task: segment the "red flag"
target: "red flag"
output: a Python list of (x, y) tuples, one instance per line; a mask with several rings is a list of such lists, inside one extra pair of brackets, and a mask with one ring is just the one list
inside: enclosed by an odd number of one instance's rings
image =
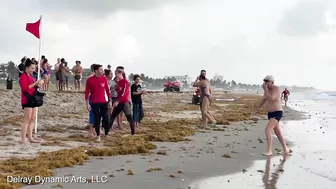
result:
[(33, 23), (27, 23), (26, 26), (26, 31), (30, 32), (32, 34), (39, 39), (40, 39), (40, 27), (41, 17), (37, 22)]

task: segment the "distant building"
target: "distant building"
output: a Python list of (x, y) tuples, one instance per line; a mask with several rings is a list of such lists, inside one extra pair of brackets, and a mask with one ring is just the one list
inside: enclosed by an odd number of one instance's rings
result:
[(170, 76), (165, 76), (164, 79), (166, 79), (171, 78), (169, 79), (174, 79), (182, 83), (185, 83), (190, 84), (191, 82), (191, 78), (187, 75), (172, 75)]
[(220, 80), (222, 83), (224, 81), (224, 77), (220, 75), (216, 74), (215, 75), (213, 78), (214, 81)]

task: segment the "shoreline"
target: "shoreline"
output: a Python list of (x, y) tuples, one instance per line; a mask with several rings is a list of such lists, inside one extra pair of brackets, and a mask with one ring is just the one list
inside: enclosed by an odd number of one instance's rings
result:
[[(260, 131), (258, 126), (262, 121), (258, 122), (259, 118), (251, 116), (250, 106), (260, 97), (253, 95), (216, 93), (217, 98), (229, 98), (242, 97), (238, 101), (228, 102), (214, 102), (213, 111), (220, 125), (214, 129), (200, 131), (191, 126), (196, 124), (200, 116), (199, 106), (190, 104), (191, 93), (182, 94), (174, 93), (170, 94), (164, 93), (157, 93), (144, 96), (146, 103), (150, 98), (150, 103), (144, 104), (147, 117), (145, 127), (138, 130), (138, 134), (134, 137), (128, 137), (129, 129), (112, 134), (118, 141), (113, 140), (98, 144), (86, 139), (87, 130), (82, 128), (87, 121), (87, 112), (83, 110), (81, 94), (72, 94), (64, 93), (60, 96), (55, 93), (50, 93), (46, 99), (49, 108), (42, 107), (40, 124), (45, 125), (39, 131), (39, 136), (45, 141), (43, 145), (33, 145), (28, 154), (17, 154), (22, 153), (22, 149), (15, 149), (15, 146), (10, 146), (12, 156), (21, 157), (27, 155), (32, 157), (40, 151), (57, 150), (64, 148), (74, 148), (87, 144), (89, 148), (82, 148), (44, 153), (36, 158), (31, 168), (36, 169), (29, 173), (23, 172), (23, 175), (31, 175), (52, 176), (49, 168), (70, 167), (75, 164), (81, 164), (73, 169), (79, 169), (81, 173), (76, 176), (89, 176), (89, 171), (84, 169), (90, 166), (89, 170), (99, 168), (105, 169), (104, 174), (113, 173), (116, 178), (123, 179), (122, 175), (126, 175), (129, 168), (119, 171), (114, 169), (122, 164), (132, 165), (132, 161), (137, 162), (135, 166), (139, 166), (139, 159), (144, 161), (140, 164), (140, 168), (134, 169), (135, 176), (140, 175), (151, 169), (159, 168), (163, 171), (155, 171), (155, 175), (164, 174), (156, 179), (169, 179), (161, 182), (171, 182), (172, 177), (180, 178), (186, 173), (191, 174), (190, 178), (183, 178), (184, 184), (199, 177), (190, 168), (200, 166), (199, 162), (213, 162), (215, 158), (217, 163), (221, 164), (223, 160), (233, 161), (243, 155), (247, 156), (245, 149), (247, 143), (252, 154), (259, 148), (263, 152), (265, 145), (259, 143)], [(4, 128), (15, 133), (20, 132), (16, 128), (20, 126), (21, 116), (6, 117), (17, 110), (9, 110), (2, 112)], [(10, 171), (15, 170), (22, 163), (27, 164), (28, 160), (12, 159), (9, 167), (2, 164), (0, 168)], [(106, 170), (106, 165), (119, 159), (119, 164), (112, 164), (113, 168)], [(247, 166), (253, 161), (240, 159), (240, 164)], [(3, 108), (15, 107), (13, 100), (4, 98), (10, 105)], [(212, 174), (220, 174), (222, 170), (215, 166), (213, 169)], [(62, 171), (74, 168), (63, 168), (54, 170), (58, 176)], [(150, 156), (136, 155), (114, 156), (120, 154), (133, 154), (142, 153)], [(14, 142), (12, 136), (6, 136), (5, 142)], [(252, 137), (251, 141), (237, 141), (243, 138)], [(91, 157), (89, 161), (89, 155), (98, 156), (108, 155), (113, 157)], [(8, 92), (10, 96), (19, 97), (16, 92)], [(123, 158), (138, 158), (133, 160), (121, 162)], [(55, 100), (60, 97), (61, 104), (59, 106)], [(233, 158), (223, 158), (224, 154), (228, 154)], [(8, 187), (5, 181), (0, 179), (0, 183)], [(171, 167), (171, 163), (181, 166), (175, 168)], [(190, 165), (183, 163), (182, 159), (186, 162), (195, 162)], [(193, 135), (188, 140), (183, 138), (188, 135)], [(204, 171), (210, 168), (204, 163)], [(257, 114), (264, 115), (264, 111), (260, 110)], [(149, 154), (150, 150), (160, 154)], [(196, 141), (195, 145), (189, 146), (193, 143), (190, 139)], [(47, 160), (53, 157), (57, 162)], [(30, 187), (39, 187), (47, 185), (35, 185)], [(148, 179), (152, 175), (143, 175)], [(251, 159), (260, 157), (252, 155)], [(149, 156), (153, 159), (146, 161)], [(152, 143), (158, 145), (156, 149)], [(95, 174), (102, 174), (97, 170)], [(105, 166), (104, 159), (108, 160)], [(236, 167), (230, 167), (231, 171)], [(1, 153), (5, 152), (2, 147)], [(226, 144), (221, 147), (222, 142)], [(261, 137), (264, 137), (263, 130)], [(2, 174), (7, 173), (2, 170)], [(170, 148), (174, 150), (166, 150)], [(183, 171), (176, 170), (183, 169)]]

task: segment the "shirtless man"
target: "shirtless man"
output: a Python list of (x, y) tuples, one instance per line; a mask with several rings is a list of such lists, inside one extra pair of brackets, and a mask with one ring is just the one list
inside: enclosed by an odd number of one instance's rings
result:
[(285, 106), (287, 106), (288, 97), (290, 94), (290, 93), (287, 89), (286, 87), (285, 89), (282, 93), (281, 99), (284, 99), (285, 103)]
[(80, 61), (76, 61), (76, 65), (72, 68), (72, 72), (74, 73), (75, 89), (75, 90), (80, 91), (81, 85), (81, 81), (83, 70), (82, 65), (81, 67), (81, 63)]
[(292, 152), (287, 146), (285, 141), (281, 133), (279, 122), (283, 115), (283, 113), (281, 103), (281, 92), (279, 87), (274, 85), (274, 77), (270, 75), (269, 75), (264, 78), (264, 82), (262, 86), (264, 90), (264, 95), (258, 107), (259, 108), (260, 108), (265, 104), (266, 104), (266, 108), (268, 112), (268, 117), (269, 121), (266, 127), (265, 132), (267, 140), (267, 149), (265, 153), (263, 153), (264, 156), (268, 156), (272, 155), (272, 131), (274, 130), (275, 133), (283, 148), (283, 150), (282, 154), (288, 154)]

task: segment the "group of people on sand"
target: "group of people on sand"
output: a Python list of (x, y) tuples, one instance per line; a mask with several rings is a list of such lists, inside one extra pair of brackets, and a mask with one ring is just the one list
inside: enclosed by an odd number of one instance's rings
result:
[[(68, 78), (70, 75), (74, 75), (74, 82), (75, 90), (81, 90), (81, 81), (83, 73), (83, 69), (81, 65), (81, 61), (76, 60), (75, 64), (71, 70), (68, 65), (64, 58), (59, 58), (58, 57), (57, 62), (54, 66), (54, 73), (56, 80), (56, 87), (58, 91), (69, 90), (69, 82)], [(40, 87), (44, 91), (49, 91), (49, 87), (51, 78), (53, 74), (52, 69), (53, 66), (50, 64), (44, 55), (42, 55), (41, 58), (40, 63), (34, 58), (30, 59), (33, 63), (37, 65), (32, 75), (35, 81), (36, 80), (38, 79), (38, 74), (40, 74), (40, 78), (44, 79), (44, 84)], [(25, 63), (27, 59), (27, 57), (26, 56), (21, 59), (21, 63), (18, 66), (19, 74), (19, 78), (21, 75), (25, 70)], [(38, 66), (40, 66), (40, 73), (38, 73)]]
[[(110, 130), (118, 129), (122, 129), (121, 123), (123, 114), (124, 114), (130, 126), (131, 135), (135, 135), (135, 129), (140, 123), (144, 116), (142, 101), (142, 95), (148, 92), (141, 89), (141, 79), (139, 74), (134, 76), (134, 83), (131, 87), (126, 77), (125, 71), (123, 66), (118, 66), (114, 72), (115, 77), (113, 79), (113, 73), (110, 66), (104, 70), (102, 65), (94, 64), (91, 67), (91, 76), (86, 80), (85, 91), (85, 95), (86, 107), (89, 112), (89, 136), (96, 136), (96, 141), (101, 141), (101, 137), (108, 138)], [(289, 92), (287, 89), (281, 94), (280, 87), (275, 85), (273, 76), (269, 75), (263, 79), (263, 86), (264, 94), (259, 104), (256, 108), (261, 108), (265, 103), (268, 113), (267, 115), (269, 120), (265, 129), (267, 141), (267, 147), (266, 151), (263, 155), (268, 156), (272, 155), (272, 132), (274, 131), (283, 148), (283, 154), (288, 154), (293, 152), (288, 147), (282, 135), (279, 122), (283, 115), (281, 100), (283, 96), (288, 98)], [(30, 101), (25, 94), (33, 96), (37, 89), (44, 86), (46, 79), (35, 80), (34, 75), (36, 71), (36, 61), (25, 58), (24, 63), (24, 70), (21, 66), (20, 74), (21, 100), (22, 107), (24, 111), (24, 118), (21, 133), (21, 143), (34, 142), (38, 142), (32, 135), (37, 108)], [(216, 125), (216, 121), (209, 111), (213, 98), (210, 82), (206, 77), (206, 70), (201, 70), (200, 74), (195, 81), (193, 87), (200, 87), (201, 91), (200, 109), (202, 114), (202, 124), (206, 127), (209, 121), (214, 128)], [(65, 61), (61, 59), (59, 65), (64, 64)], [(80, 80), (80, 70), (76, 79)], [(117, 127), (112, 123), (117, 119)], [(76, 66), (80, 66), (80, 62), (76, 62)], [(42, 62), (47, 63), (46, 58)], [(59, 70), (62, 66), (58, 66)], [(101, 124), (103, 128), (101, 131)]]
[[(140, 84), (141, 80), (140, 75), (134, 75), (134, 83), (131, 87), (129, 82), (126, 78), (126, 75), (123, 66), (118, 66), (114, 72), (115, 76), (113, 79), (113, 73), (110, 67), (104, 70), (102, 65), (94, 64), (91, 67), (91, 76), (87, 79), (85, 89), (85, 96), (86, 106), (89, 112), (89, 136), (97, 135), (96, 141), (101, 141), (101, 137), (108, 138), (109, 132), (112, 129), (122, 129), (122, 120), (124, 114), (129, 124), (133, 136), (135, 133), (135, 129), (140, 123), (144, 116), (141, 95), (148, 92), (142, 89)], [(116, 118), (117, 120), (117, 127), (112, 126)], [(103, 130), (100, 129), (102, 124)], [(105, 134), (101, 134), (102, 131)]]

